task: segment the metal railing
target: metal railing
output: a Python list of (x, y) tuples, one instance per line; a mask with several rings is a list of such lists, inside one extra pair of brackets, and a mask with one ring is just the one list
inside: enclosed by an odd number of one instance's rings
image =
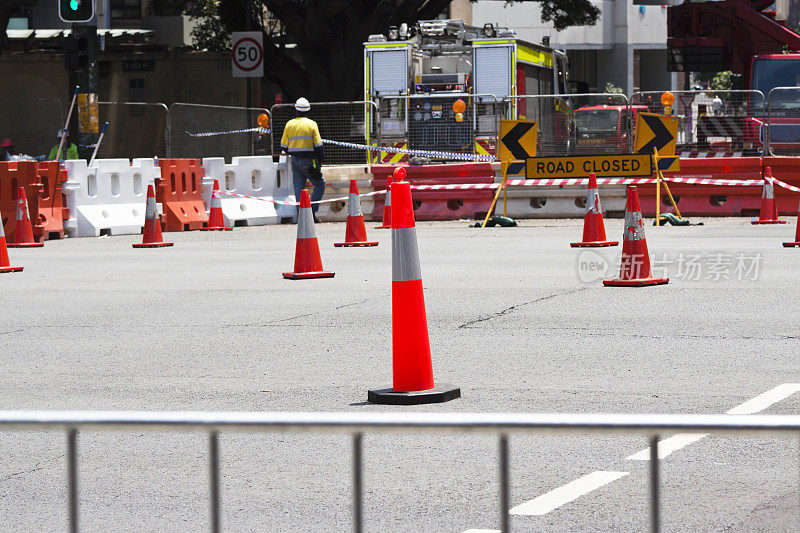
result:
[(269, 141), (269, 136), (252, 130), (258, 129), (258, 117), (262, 114), (271, 115), (267, 109), (259, 108), (183, 103), (174, 103), (169, 108), (168, 135), (168, 157), (181, 158), (224, 157), (228, 159), (239, 156), (268, 155), (272, 153)]
[[(754, 90), (710, 90), (671, 91), (675, 97), (672, 114), (678, 118), (678, 132), (676, 152), (696, 152), (737, 153), (743, 155), (755, 155), (761, 151), (768, 153), (766, 146), (760, 139), (761, 128), (765, 115), (765, 98), (762, 92)], [(644, 91), (631, 94), (630, 105), (634, 109), (660, 114), (664, 112), (664, 107), (660, 101), (663, 91)]]
[(660, 532), (659, 435), (675, 432), (751, 435), (755, 433), (800, 436), (800, 415), (594, 414), (414, 413), (299, 413), (285, 412), (267, 413), (245, 412), (116, 412), (0, 411), (0, 428), (18, 430), (59, 429), (67, 433), (67, 478), (69, 531), (76, 532), (79, 526), (78, 432), (85, 430), (152, 430), (203, 431), (209, 434), (209, 504), (212, 532), (220, 532), (221, 495), (218, 432), (336, 432), (352, 434), (353, 504), (353, 528), (358, 533), (363, 531), (363, 494), (362, 437), (364, 432), (381, 433), (478, 433), (498, 435), (500, 486), (499, 502), (502, 531), (510, 532), (509, 493), (510, 479), (508, 438), (510, 434), (551, 432), (566, 433), (605, 433), (642, 435), (648, 439), (650, 455), (649, 478), (650, 530)]
[(162, 103), (120, 102), (99, 102), (98, 106), (100, 127), (105, 122), (109, 122), (109, 127), (98, 150), (97, 157), (102, 159), (119, 157), (132, 158), (166, 157), (167, 151), (168, 107)]
[[(302, 114), (317, 122), (322, 138), (363, 145), (370, 145), (370, 140), (366, 126), (367, 120), (378, 112), (375, 102), (363, 101), (350, 101), (348, 102), (320, 102), (311, 104), (311, 110)], [(270, 110), (272, 121), (271, 144), (273, 153), (277, 154), (281, 152), (280, 143), (284, 128), (287, 122), (296, 117), (298, 113), (294, 108), (294, 104), (274, 104)], [(324, 149), (326, 164), (361, 164), (368, 161), (368, 157), (363, 149), (326, 145)]]
[(58, 143), (58, 131), (64, 127), (65, 117), (62, 102), (59, 98), (32, 98), (28, 99), (0, 99), (0, 139), (9, 138), (13, 141), (17, 152), (31, 156), (36, 156), (49, 153), (52, 147)]
[[(406, 144), (409, 149), (428, 150), (456, 153), (493, 153), (496, 149), (499, 120), (505, 116), (503, 101), (491, 94), (451, 93), (434, 93), (388, 96), (383, 96), (377, 99), (379, 111), (373, 118), (369, 128), (376, 133), (378, 143), (390, 145)], [(457, 100), (463, 101), (466, 108), (459, 118), (453, 107)], [(390, 159), (397, 157), (389, 154)]]
[[(505, 98), (510, 116), (523, 118), (537, 122), (537, 156), (570, 156), (582, 154), (621, 154), (629, 152), (632, 142), (633, 120), (628, 112), (629, 106), (628, 98), (624, 94), (614, 93), (581, 93), (575, 94), (518, 95)], [(599, 109), (610, 105), (613, 109)]]
[(766, 125), (760, 130), (762, 135), (765, 148), (764, 153), (770, 155), (793, 156), (800, 155), (800, 87), (774, 87), (768, 94), (766, 108)]

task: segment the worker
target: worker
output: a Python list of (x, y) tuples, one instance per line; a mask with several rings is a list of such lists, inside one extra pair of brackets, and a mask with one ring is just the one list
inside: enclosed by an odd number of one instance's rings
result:
[(64, 137), (64, 141), (59, 160), (74, 160), (79, 158), (77, 146), (73, 143), (69, 143), (67, 131), (62, 129), (58, 133), (57, 138), (59, 142), (51, 150), (48, 156), (48, 160), (52, 161), (56, 159), (62, 136)]
[[(324, 152), (321, 136), (316, 122), (303, 115), (311, 109), (309, 101), (303, 97), (299, 97), (294, 106), (299, 116), (288, 121), (284, 129), (281, 144), (282, 153), (290, 155), (293, 174), (293, 182), (296, 201), (300, 199), (301, 192), (308, 179), (314, 186), (310, 201), (317, 202), (322, 199), (326, 185), (321, 170)], [(319, 222), (316, 214), (320, 205), (312, 202), (312, 211), (315, 222)]]
[(0, 144), (0, 161), (9, 161), (13, 160), (12, 156), (16, 154), (16, 153), (13, 141), (9, 138), (4, 138)]

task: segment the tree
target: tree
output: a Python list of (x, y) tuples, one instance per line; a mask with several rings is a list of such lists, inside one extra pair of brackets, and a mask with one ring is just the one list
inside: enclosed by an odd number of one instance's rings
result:
[[(151, 0), (150, 11), (157, 15), (184, 13), (200, 19), (203, 29), (193, 34), (195, 45), (210, 49), (223, 49), (229, 42), (229, 32), (258, 28), (264, 35), (265, 77), (279, 86), (291, 100), (304, 95), (312, 101), (357, 100), (362, 98), (363, 44), (371, 34), (386, 34), (390, 27), (405, 23), (411, 26), (419, 20), (434, 19), (451, 4), (449, 0), (296, 0)], [(552, 23), (557, 31), (573, 25), (594, 25), (601, 11), (587, 0), (527, 0), (539, 2), (542, 10), (541, 20)], [(518, 3), (526, 0), (512, 0), (505, 3)], [(210, 24), (209, 19), (219, 21)]]

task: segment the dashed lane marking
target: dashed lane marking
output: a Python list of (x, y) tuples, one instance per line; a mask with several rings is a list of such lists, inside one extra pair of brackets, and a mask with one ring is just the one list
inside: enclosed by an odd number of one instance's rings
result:
[[(800, 383), (786, 383), (777, 386), (727, 411), (726, 414), (733, 415), (744, 415), (757, 413), (791, 396), (800, 390)], [(660, 441), (658, 450), (659, 460), (664, 458), (688, 445), (698, 441), (708, 436), (708, 434), (690, 434), (678, 434)], [(650, 450), (646, 448), (626, 458), (626, 460), (635, 460), (648, 461), (650, 457)]]
[(514, 515), (543, 515), (570, 502), (629, 474), (628, 472), (608, 471), (595, 471), (522, 504), (513, 507), (509, 512)]

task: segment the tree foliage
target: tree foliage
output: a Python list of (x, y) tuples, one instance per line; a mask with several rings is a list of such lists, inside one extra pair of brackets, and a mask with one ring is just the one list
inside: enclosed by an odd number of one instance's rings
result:
[[(228, 49), (231, 31), (261, 30), (264, 36), (265, 77), (279, 86), (291, 100), (302, 95), (313, 101), (338, 100), (356, 100), (362, 98), (363, 44), (371, 34), (386, 34), (390, 26), (411, 25), (421, 20), (437, 18), (449, 5), (449, 0), (293, 0), (151, 0), (150, 9), (153, 14), (164, 15), (181, 12), (199, 20), (199, 25), (192, 33), (194, 45), (201, 49), (221, 50)], [(558, 30), (574, 25), (594, 25), (601, 11), (588, 0), (527, 0), (540, 3), (542, 21), (549, 22)], [(519, 3), (526, 0), (507, 0), (506, 4)]]

